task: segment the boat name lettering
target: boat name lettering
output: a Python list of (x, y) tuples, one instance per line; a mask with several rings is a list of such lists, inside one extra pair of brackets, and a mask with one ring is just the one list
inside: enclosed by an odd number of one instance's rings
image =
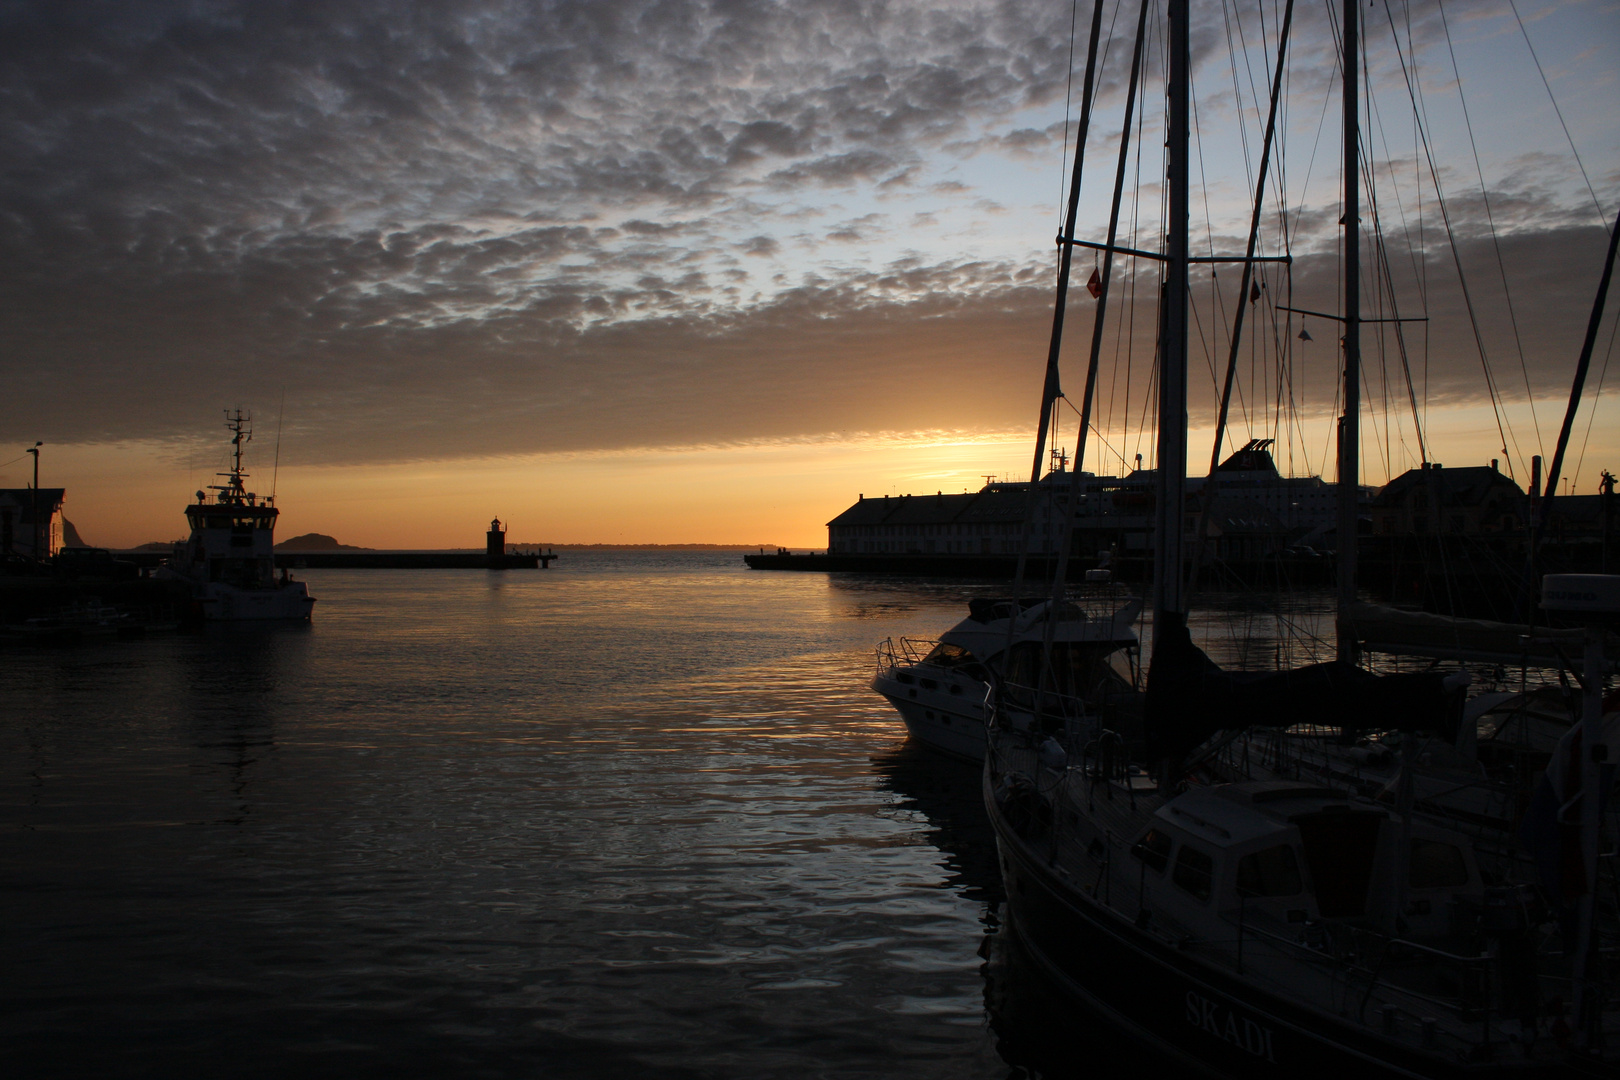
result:
[(1208, 998), (1189, 990), (1186, 994), (1186, 1018), (1190, 1024), (1216, 1037), (1241, 1048), (1253, 1055), (1275, 1063), (1272, 1030), (1237, 1014), (1234, 1010), (1213, 999)]

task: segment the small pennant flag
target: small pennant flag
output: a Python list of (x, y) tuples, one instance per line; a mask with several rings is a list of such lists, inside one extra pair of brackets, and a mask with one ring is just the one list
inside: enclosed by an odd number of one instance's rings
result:
[(1251, 304), (1257, 302), (1261, 295), (1261, 286), (1257, 283), (1252, 283), (1249, 299)]
[(1314, 340), (1308, 332), (1307, 330), (1302, 328), (1298, 335), (1299, 340), (1308, 342)]
[(1094, 268), (1093, 272), (1086, 284), (1087, 289), (1093, 298), (1100, 298), (1102, 291), (1102, 285), (1100, 275), (1098, 269)]

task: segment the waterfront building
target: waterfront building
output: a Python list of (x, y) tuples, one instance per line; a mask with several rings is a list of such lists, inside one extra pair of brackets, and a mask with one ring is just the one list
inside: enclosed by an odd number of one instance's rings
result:
[(1522, 536), (1528, 524), (1528, 495), (1514, 480), (1500, 473), (1494, 461), (1490, 466), (1446, 468), (1437, 463), (1426, 463), (1391, 480), (1374, 499), (1371, 509), (1376, 534), (1402, 536), (1445, 534), (1460, 535), (1503, 534)]
[(65, 489), (60, 488), (0, 489), (0, 557), (15, 555), (30, 558), (42, 559), (52, 557), (62, 545), (62, 513)]
[[(1076, 491), (1071, 553), (1087, 557), (1103, 551), (1144, 555), (1152, 549), (1155, 469), (1136, 469), (1123, 476), (1102, 476), (1083, 471), (1077, 479), (1060, 464), (1038, 482), (992, 482), (973, 493), (864, 497), (828, 523), (828, 555), (1018, 555), (1027, 518), (1030, 530), (1028, 553), (1040, 557), (1057, 553), (1061, 524)], [(1292, 544), (1322, 542), (1335, 526), (1336, 486), (1316, 477), (1284, 478), (1275, 467), (1268, 439), (1256, 439), (1231, 455), (1215, 470), (1218, 483), (1212, 494), (1206, 490), (1207, 478), (1189, 478), (1185, 527), (1190, 537), (1197, 533), (1199, 515), (1210, 505), (1207, 556), (1214, 558), (1256, 558), (1280, 552)]]

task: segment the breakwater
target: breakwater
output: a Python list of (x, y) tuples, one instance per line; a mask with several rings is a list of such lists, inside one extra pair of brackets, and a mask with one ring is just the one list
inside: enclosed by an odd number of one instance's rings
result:
[(325, 552), (276, 552), (275, 559), (276, 568), (416, 569), (546, 569), (555, 557), (555, 553), (492, 555), (480, 552), (399, 552), (377, 551), (329, 551)]
[[(277, 569), (331, 568), (360, 569), (545, 569), (557, 558), (555, 552), (513, 553), (495, 555), (474, 551), (451, 552), (443, 551), (278, 551), (273, 555)], [(172, 557), (168, 551), (129, 551), (113, 553), (116, 560), (142, 568), (155, 568)]]

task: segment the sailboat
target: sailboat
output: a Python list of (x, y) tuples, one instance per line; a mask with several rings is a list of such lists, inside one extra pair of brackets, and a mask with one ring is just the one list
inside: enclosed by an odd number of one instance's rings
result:
[[(1404, 760), (1395, 800), (1381, 803), (1323, 779), (1286, 777), (1220, 783), (1198, 768), (1219, 733), (1253, 727), (1345, 731), (1374, 726), (1454, 738), (1463, 720), (1466, 674), (1439, 670), (1376, 677), (1356, 665), (1355, 636), (1340, 629), (1338, 659), (1303, 669), (1260, 674), (1223, 672), (1191, 642), (1183, 570), (1187, 365), (1190, 53), (1188, 0), (1169, 0), (1168, 214), (1159, 355), (1159, 462), (1158, 478), (1152, 646), (1141, 757), (1113, 732), (1107, 712), (1066, 698), (1045, 671), (1031, 687), (994, 686), (983, 785), (1007, 896), (1008, 923), (1033, 958), (1079, 1002), (1191, 1068), (1254, 1076), (1342, 1075), (1383, 1076), (1612, 1075), (1620, 1057), (1620, 1016), (1603, 980), (1616, 937), (1598, 903), (1599, 800), (1581, 802), (1578, 859), (1585, 871), (1583, 900), (1555, 911), (1531, 877), (1504, 880), (1486, 872), (1469, 835), (1415, 809), (1412, 761)], [(1358, 3), (1343, 0), (1340, 30), (1344, 77), (1344, 378), (1339, 448), (1338, 592), (1341, 614), (1354, 602), (1359, 389)], [(1596, 792), (1603, 744), (1591, 685), (1583, 755), (1576, 746), (1577, 791)], [(1102, 4), (1096, 4), (1081, 123), (1083, 147)], [(1274, 115), (1293, 7), (1289, 2), (1282, 20), (1272, 98)]]

